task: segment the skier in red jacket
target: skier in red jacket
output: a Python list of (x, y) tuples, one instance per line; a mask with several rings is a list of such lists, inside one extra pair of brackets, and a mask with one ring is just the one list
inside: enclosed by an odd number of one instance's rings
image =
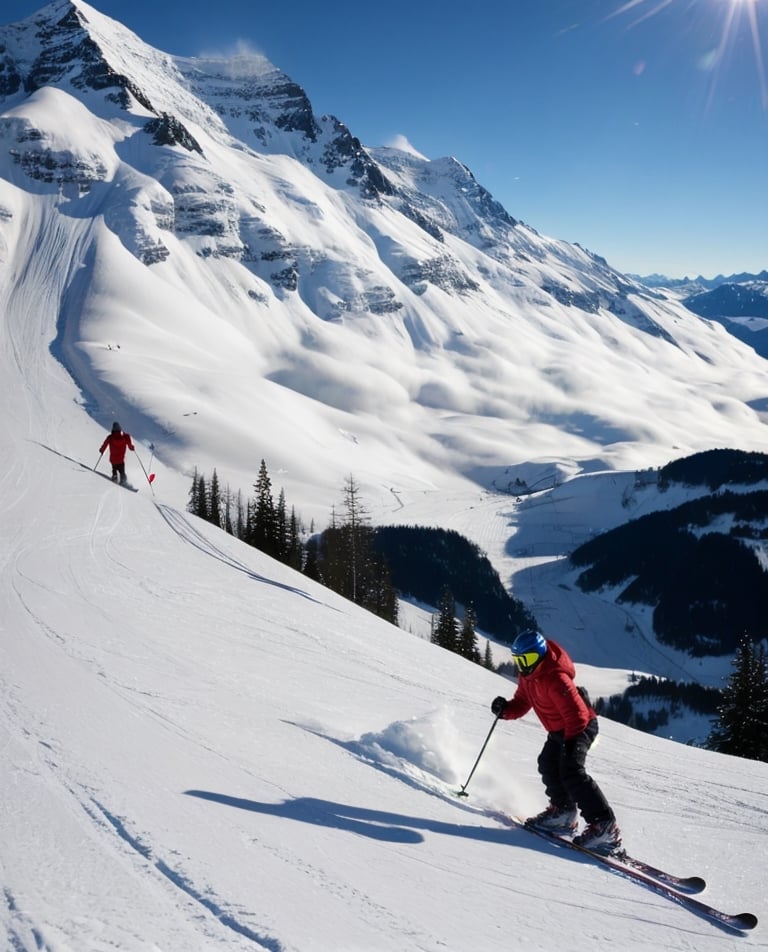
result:
[(509, 700), (499, 696), (491, 703), (492, 712), (501, 719), (517, 719), (533, 709), (549, 734), (538, 759), (538, 766), (550, 803), (544, 811), (526, 821), (528, 825), (561, 835), (575, 834), (578, 824), (578, 810), (588, 825), (582, 833), (574, 837), (574, 842), (586, 848), (608, 854), (620, 851), (621, 836), (613, 811), (596, 782), (587, 773), (585, 767), (587, 753), (598, 733), (597, 714), (574, 683), (575, 666), (563, 647), (534, 630), (528, 630), (518, 636), (512, 646), (512, 655), (520, 675), (515, 695)]
[(112, 468), (112, 480), (117, 482), (118, 476), (121, 485), (126, 483), (125, 462), (126, 449), (135, 450), (130, 434), (122, 431), (119, 422), (114, 422), (110, 433), (106, 438), (100, 448), (100, 453), (104, 453), (105, 449), (109, 446), (109, 457)]

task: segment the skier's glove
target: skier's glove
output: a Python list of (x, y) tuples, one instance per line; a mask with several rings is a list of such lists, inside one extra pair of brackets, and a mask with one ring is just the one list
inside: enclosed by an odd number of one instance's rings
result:
[(497, 696), (492, 702), (491, 707), (492, 712), (497, 718), (502, 716), (507, 705), (507, 699), (501, 696)]

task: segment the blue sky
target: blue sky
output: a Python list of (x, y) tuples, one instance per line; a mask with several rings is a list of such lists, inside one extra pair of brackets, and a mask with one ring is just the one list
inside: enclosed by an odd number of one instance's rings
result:
[[(396, 0), (376, 5), (345, 0), (254, 4), (240, 0), (209, 2), (166, 0), (98, 0), (92, 5), (127, 25), (150, 44), (171, 53), (228, 52), (243, 44), (259, 51), (306, 89), (316, 113), (336, 114), (366, 146), (390, 144), (400, 135), (430, 159), (454, 154), (512, 215), (548, 235), (577, 242), (624, 271), (675, 276), (768, 269), (768, 0), (490, 0), (458, 3), (453, 0)], [(33, 0), (5, 0), (0, 18), (5, 23), (25, 18), (45, 4)]]

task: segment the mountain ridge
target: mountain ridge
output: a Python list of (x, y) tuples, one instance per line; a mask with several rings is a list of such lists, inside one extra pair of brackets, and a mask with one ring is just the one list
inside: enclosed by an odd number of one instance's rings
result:
[[(169, 108), (202, 150), (157, 141), (144, 126), (161, 118), (130, 98), (131, 113), (111, 98), (122, 86), (84, 93), (64, 83), (0, 102), (0, 447), (2, 454), (0, 734), (6, 783), (0, 821), (4, 881), (0, 931), (11, 948), (187, 952), (219, 950), (437, 952), (458, 947), (507, 952), (512, 922), (518, 944), (556, 949), (567, 932), (572, 952), (594, 952), (596, 931), (606, 947), (648, 952), (721, 952), (724, 934), (654, 893), (565, 858), (533, 837), (501, 827), (486, 810), (532, 816), (546, 803), (535, 762), (545, 735), (533, 717), (499, 725), (488, 747), (492, 697), (512, 692), (509, 681), (387, 623), (185, 511), (192, 468), (217, 469), (223, 489), (251, 485), (261, 459), (305, 519), (324, 526), (344, 478), (353, 471), (374, 520), (457, 528), (513, 571), (525, 559), (514, 585), (546, 630), (566, 646), (593, 698), (621, 691), (631, 668), (684, 674), (694, 662), (628, 626), (631, 617), (569, 585), (563, 554), (596, 529), (657, 504), (656, 490), (614, 467), (680, 456), (689, 444), (761, 443), (760, 417), (749, 406), (764, 390), (764, 362), (720, 329), (644, 291), (629, 294), (624, 315), (601, 305), (615, 280), (580, 249), (518, 229), (531, 248), (504, 264), (504, 238), (483, 220), (499, 243), (495, 256), (445, 230), (442, 243), (386, 201), (367, 200), (337, 171), (321, 178), (289, 154), (269, 155), (235, 139), (201, 102), (199, 123)], [(605, 719), (590, 768), (616, 810), (627, 848), (670, 870), (705, 875), (718, 908), (760, 912), (764, 905), (765, 765), (651, 737)], [(115, 419), (134, 436), (126, 467), (137, 494), (110, 484), (98, 449)], [(436, 177), (424, 211), (461, 209), (471, 229), (470, 204)], [(565, 304), (567, 292), (600, 294), (596, 311)], [(479, 290), (438, 286), (434, 276), (467, 275)], [(141, 64), (155, 57), (132, 41), (123, 48)], [(166, 91), (198, 108), (176, 80)], [(295, 291), (270, 275), (293, 271)], [(472, 771), (469, 801), (454, 795)]]
[[(233, 485), (246, 485), (253, 474), (253, 455), (266, 456), (298, 486), (315, 483), (308, 474), (335, 458), (371, 489), (391, 480), (410, 488), (449, 484), (490, 486), (506, 467), (528, 458), (569, 459), (583, 469), (652, 466), (717, 443), (763, 446), (762, 362), (730, 336), (610, 268), (604, 259), (573, 244), (543, 236), (508, 213), (456, 158), (429, 159), (391, 148), (365, 148), (335, 116), (315, 116), (305, 92), (261, 55), (221, 60), (173, 56), (155, 50), (81, 0), (58, 0), (20, 24), (4, 28), (0, 177), (7, 295), (26, 295), (24, 215), (40, 223), (35, 242), (49, 229), (72, 254), (44, 263), (45, 279), (60, 287), (57, 352), (80, 384), (88, 410), (106, 426), (117, 411), (157, 444), (159, 455), (181, 471), (217, 466)], [(214, 446), (195, 425), (211, 385), (232, 397)], [(242, 419), (252, 411), (277, 414), (298, 449), (263, 444)], [(151, 393), (173, 378), (178, 405), (154, 406)], [(332, 488), (322, 486), (318, 502), (327, 508)]]
[(627, 276), (650, 288), (675, 289), (683, 289), (690, 293), (714, 290), (723, 284), (736, 284), (755, 281), (768, 281), (768, 271), (764, 270), (757, 274), (752, 274), (748, 272), (735, 273), (728, 276), (721, 274), (709, 279), (701, 275), (694, 278), (687, 277), (675, 278), (656, 273), (649, 275), (630, 274)]

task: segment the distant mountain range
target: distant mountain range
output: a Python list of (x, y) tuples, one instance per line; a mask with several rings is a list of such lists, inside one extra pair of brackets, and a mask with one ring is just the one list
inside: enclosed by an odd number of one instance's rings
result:
[(654, 288), (683, 289), (689, 294), (706, 291), (711, 291), (725, 284), (738, 284), (754, 282), (768, 282), (768, 271), (765, 270), (756, 275), (745, 272), (728, 276), (719, 275), (711, 279), (700, 276), (693, 278), (688, 277), (674, 278), (659, 274), (654, 274), (642, 276), (633, 274), (627, 276), (647, 287)]
[(756, 275), (745, 273), (725, 277), (721, 275), (711, 280), (700, 277), (693, 279), (669, 279), (660, 275), (632, 278), (650, 287), (671, 290), (688, 309), (701, 316), (722, 323), (729, 332), (754, 348), (757, 353), (768, 358), (768, 271), (763, 271)]

